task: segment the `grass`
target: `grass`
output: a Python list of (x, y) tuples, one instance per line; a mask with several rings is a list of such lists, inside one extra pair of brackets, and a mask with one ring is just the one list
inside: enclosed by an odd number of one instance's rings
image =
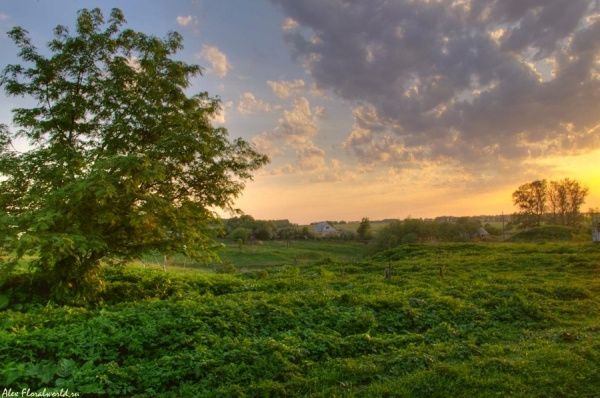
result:
[[(336, 240), (327, 240), (317, 241), (313, 240), (297, 241), (272, 241), (256, 242), (252, 244), (245, 244), (240, 248), (237, 244), (230, 241), (223, 240), (225, 247), (219, 254), (222, 262), (234, 264), (239, 270), (244, 272), (283, 266), (306, 265), (331, 258), (337, 261), (352, 261), (364, 256), (365, 244), (358, 242), (348, 242)], [(179, 273), (212, 272), (219, 265), (218, 263), (204, 264), (196, 263), (179, 256), (168, 259), (167, 271)], [(163, 269), (164, 258), (148, 256), (144, 263), (136, 262), (137, 266), (149, 269)]]
[[(563, 243), (525, 244), (469, 244), (408, 245), (359, 260), (343, 246), (328, 246), (320, 258), (308, 264), (295, 266), (287, 259), (284, 266), (230, 275), (204, 274), (179, 275), (130, 267), (121, 271), (105, 269), (106, 285), (102, 307), (83, 308), (19, 302), (9, 294), (0, 305), (1, 385), (15, 389), (68, 388), (75, 392), (135, 396), (247, 396), (382, 397), (401, 396), (428, 397), (437, 396), (594, 397), (600, 392), (600, 245)], [(383, 280), (383, 268), (390, 262), (394, 270), (393, 280)], [(288, 250), (308, 250), (309, 246)]]

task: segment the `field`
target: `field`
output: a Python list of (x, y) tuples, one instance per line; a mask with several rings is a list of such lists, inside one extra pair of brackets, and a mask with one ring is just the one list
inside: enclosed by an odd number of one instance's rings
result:
[[(360, 246), (330, 246), (320, 254), (293, 265), (293, 257), (276, 257), (297, 250), (293, 256), (300, 257), (302, 247), (276, 248), (281, 253), (251, 252), (235, 255), (235, 248), (229, 248), (229, 260), (248, 271), (234, 274), (197, 273), (178, 274), (131, 267), (105, 270), (106, 285), (102, 305), (88, 308), (58, 305), (27, 297), (14, 288), (0, 296), (0, 332), (1, 386), (15, 391), (68, 388), (72, 393), (153, 397), (157, 396), (232, 397), (254, 396), (377, 397), (381, 396), (520, 397), (589, 397), (600, 396), (600, 244), (547, 243), (406, 245), (371, 257), (358, 258)], [(272, 256), (273, 268), (251, 268)], [(391, 264), (394, 278), (383, 280), (383, 269)], [(264, 256), (261, 261), (247, 259), (254, 254)]]
[[(228, 240), (223, 240), (224, 248), (219, 254), (222, 262), (234, 264), (241, 272), (285, 266), (302, 266), (329, 259), (335, 259), (339, 261), (351, 261), (362, 257), (365, 252), (365, 244), (358, 242), (344, 242), (333, 240), (316, 241), (312, 240), (298, 241), (271, 241), (248, 243), (241, 246)], [(216, 263), (206, 264), (193, 263), (178, 257), (168, 259), (167, 272), (187, 273), (185, 272), (212, 272), (220, 265)], [(147, 256), (145, 263), (136, 263), (136, 265), (152, 269), (163, 269), (163, 258), (159, 256)]]

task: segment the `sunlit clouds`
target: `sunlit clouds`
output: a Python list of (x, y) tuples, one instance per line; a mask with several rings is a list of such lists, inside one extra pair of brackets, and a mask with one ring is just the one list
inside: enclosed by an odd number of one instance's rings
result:
[[(596, 171), (600, 145), (600, 4), (594, 0), (372, 0), (368, 1), (272, 0), (244, 3), (234, 8), (224, 2), (173, 3), (167, 10), (162, 2), (132, 0), (135, 12), (124, 11), (133, 27), (162, 38), (171, 29), (184, 35), (184, 50), (178, 55), (184, 62), (201, 64), (203, 76), (194, 81), (189, 93), (206, 92), (221, 99), (221, 110), (211, 118), (216, 125), (227, 128), (232, 138), (244, 138), (272, 161), (255, 176), (235, 205), (244, 211), (263, 219), (287, 218), (295, 222), (389, 218), (512, 212), (511, 192), (521, 184), (538, 179), (576, 178), (591, 187), (586, 206), (600, 206), (600, 171)], [(32, 11), (15, 3), (12, 8), (23, 8), (17, 18), (8, 8), (0, 10), (0, 25), (16, 24), (26, 26)], [(4, 122), (12, 105), (3, 101), (0, 112)], [(17, 52), (0, 39), (3, 55)], [(71, 20), (56, 14), (53, 25)], [(122, 6), (114, 0), (101, 7)]]
[(203, 45), (201, 51), (197, 55), (198, 58), (203, 59), (209, 63), (210, 63), (211, 67), (206, 69), (206, 73), (213, 73), (220, 77), (225, 77), (229, 71), (232, 67), (227, 60), (227, 56), (222, 52), (215, 46)]

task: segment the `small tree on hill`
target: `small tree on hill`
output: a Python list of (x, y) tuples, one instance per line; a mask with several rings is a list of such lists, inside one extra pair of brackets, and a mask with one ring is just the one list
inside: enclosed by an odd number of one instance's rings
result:
[(371, 238), (372, 236), (371, 227), (371, 223), (369, 219), (370, 218), (362, 218), (361, 222), (356, 231), (360, 239), (366, 240)]
[[(220, 110), (220, 100), (203, 93), (188, 97), (185, 92), (192, 78), (200, 74), (200, 67), (171, 58), (182, 46), (182, 36), (173, 32), (161, 39), (120, 27), (125, 23), (123, 13), (114, 8), (106, 24), (100, 9), (83, 9), (78, 14), (75, 34), (71, 36), (67, 27), (57, 26), (54, 39), (47, 45), (52, 55), (47, 57), (38, 52), (23, 28), (15, 27), (8, 34), (18, 47), (24, 65), (8, 65), (0, 82), (9, 96), (29, 96), (38, 104), (34, 107), (14, 109), (14, 124), (20, 128), (14, 135), (5, 127), (0, 129), (0, 211), (2, 230), (14, 254), (9, 264), (14, 264), (26, 254), (34, 256), (33, 266), (45, 275), (56, 291), (76, 292), (83, 299), (97, 280), (100, 262), (118, 263), (140, 257), (152, 249), (164, 254), (180, 252), (198, 261), (214, 258), (217, 245), (212, 238), (220, 220), (214, 208), (232, 209), (233, 199), (240, 194), (251, 173), (269, 161), (243, 140), (228, 141), (227, 130), (211, 126), (211, 118)], [(31, 146), (24, 154), (12, 150), (10, 144), (15, 137), (25, 137)]]

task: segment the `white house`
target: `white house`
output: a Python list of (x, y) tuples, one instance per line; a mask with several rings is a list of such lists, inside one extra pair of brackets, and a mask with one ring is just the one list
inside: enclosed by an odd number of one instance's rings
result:
[(316, 234), (321, 236), (322, 237), (328, 237), (339, 236), (340, 232), (328, 223), (326, 222), (322, 222), (315, 225), (315, 232)]

